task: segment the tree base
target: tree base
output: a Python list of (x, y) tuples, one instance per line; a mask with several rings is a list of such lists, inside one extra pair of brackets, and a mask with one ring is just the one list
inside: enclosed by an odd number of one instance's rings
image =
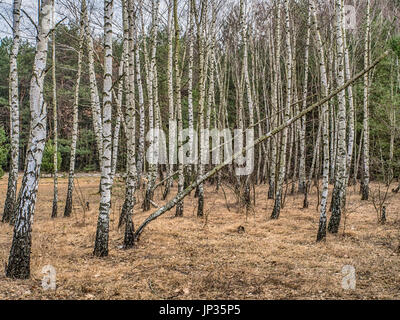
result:
[(279, 194), (280, 195), (276, 195), (275, 200), (274, 207), (271, 215), (271, 219), (278, 219), (280, 215), (281, 205), (281, 195)]

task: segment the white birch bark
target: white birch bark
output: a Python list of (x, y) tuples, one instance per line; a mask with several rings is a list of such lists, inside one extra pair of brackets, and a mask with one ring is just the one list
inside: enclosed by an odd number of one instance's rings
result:
[[(323, 241), (326, 237), (326, 229), (327, 217), (326, 213), (327, 209), (327, 205), (329, 181), (329, 158), (330, 154), (329, 145), (329, 119), (328, 104), (324, 104), (322, 107), (322, 129), (323, 151), (323, 171), (321, 201), (319, 226), (317, 236), (317, 241)], [(329, 93), (325, 58), (325, 50), (323, 44), (318, 21), (316, 13), (315, 0), (310, 0), (310, 7), (309, 9), (313, 18), (313, 22), (316, 35), (317, 45), (319, 57), (321, 84), (323, 97), (327, 97)]]
[(17, 61), (20, 43), (20, 12), (22, 0), (13, 0), (13, 41), (10, 56), (10, 72), (9, 93), (10, 115), (10, 121), (11, 155), (10, 166), (6, 199), (4, 205), (4, 209), (2, 218), (2, 222), (9, 222), (13, 220), (14, 207), (16, 202), (17, 184), (18, 179), (19, 159), (19, 101), (18, 78), (18, 66)]
[(82, 1), (81, 14), (81, 25), (79, 37), (78, 65), (77, 76), (75, 86), (74, 96), (73, 113), (73, 126), (72, 133), (71, 150), (69, 172), (67, 194), (65, 207), (64, 212), (64, 217), (68, 217), (72, 214), (73, 198), (73, 192), (75, 172), (75, 167), (76, 153), (78, 134), (79, 107), (79, 94), (81, 78), (82, 68), (82, 60), (84, 40), (84, 30), (83, 13), (86, 9), (86, 5), (84, 1)]
[(30, 277), (30, 262), (31, 244), (32, 238), (31, 234), (37, 196), (38, 185), (40, 174), (40, 170), (46, 138), (46, 132), (47, 110), (43, 95), (43, 88), (47, 58), (49, 33), (51, 28), (53, 0), (42, 0), (40, 8), (39, 21), (36, 49), (33, 68), (33, 74), (30, 85), (30, 106), (31, 122), (29, 140), (26, 157), (25, 170), (15, 210), (15, 215), (16, 219), (14, 227), (13, 239), (8, 262), (6, 269), (6, 276), (11, 278), (26, 279)]
[(125, 250), (134, 246), (134, 226), (132, 221), (132, 217), (135, 203), (135, 194), (137, 182), (137, 169), (135, 159), (135, 153), (136, 143), (135, 139), (136, 121), (136, 113), (134, 99), (134, 82), (135, 60), (135, 46), (133, 42), (133, 37), (135, 25), (135, 17), (134, 13), (133, 0), (127, 0), (127, 3), (129, 27), (129, 74), (130, 89), (129, 100), (126, 111), (127, 131), (127, 167), (126, 190), (126, 196), (125, 203), (126, 207), (124, 245)]
[[(168, 36), (168, 53), (167, 70), (168, 100), (169, 120), (169, 124), (174, 123), (175, 121), (174, 95), (173, 90), (173, 33), (173, 4), (171, 0), (168, 7), (168, 24), (167, 28)], [(174, 170), (174, 159), (175, 151), (173, 146), (170, 146), (169, 155), (169, 164), (167, 168), (167, 175), (171, 176)], [(166, 199), (167, 196), (173, 183), (173, 176), (167, 181), (165, 190), (163, 195), (163, 199)], [(176, 126), (169, 126), (169, 136), (175, 137), (176, 135), (173, 131)]]
[[(298, 191), (302, 193), (306, 191), (306, 147), (305, 143), (306, 127), (306, 117), (303, 117), (301, 120), (299, 136), (300, 142), (299, 178), (299, 184)], [(307, 106), (308, 86), (309, 78), (309, 53), (311, 33), (311, 24), (312, 14), (310, 4), (308, 10), (307, 29), (306, 44), (305, 48), (304, 69), (304, 75), (303, 100), (302, 108), (305, 109)]]
[[(369, 92), (370, 78), (368, 72), (364, 77), (364, 85), (363, 108), (364, 113), (363, 118), (364, 137), (363, 142), (363, 170), (361, 186), (362, 200), (369, 200), (369, 181), (370, 177), (369, 166), (369, 146), (370, 142), (369, 133)], [(366, 23), (365, 42), (364, 65), (368, 65), (370, 60), (370, 28), (371, 20), (370, 22), (371, 1), (367, 0), (367, 10)]]
[[(354, 104), (353, 87), (354, 86), (350, 85), (347, 90), (349, 107), (348, 112), (348, 119), (349, 117), (348, 126), (348, 137), (347, 160), (347, 169), (348, 173), (347, 178), (349, 179), (350, 175), (350, 171), (353, 155), (354, 146), (355, 126), (355, 113)], [(350, 62), (348, 44), (346, 31), (345, 24), (345, 7), (342, 0), (342, 11), (343, 33), (344, 52), (345, 64), (345, 80), (348, 81), (352, 77), (351, 70), (351, 66)]]
[[(286, 58), (287, 70), (287, 88), (286, 86), (287, 94), (287, 98), (286, 105), (283, 111), (284, 115), (284, 122), (288, 121), (292, 102), (292, 66), (293, 60), (292, 56), (291, 37), (290, 15), (289, 8), (289, 0), (284, 0), (285, 6), (286, 34), (287, 60)], [(276, 187), (274, 207), (271, 215), (271, 219), (278, 219), (280, 214), (282, 197), (282, 190), (285, 177), (286, 173), (286, 154), (288, 139), (288, 128), (284, 128), (282, 132), (282, 138), (280, 156), (280, 160), (278, 182)]]
[[(140, 28), (136, 27), (136, 61), (135, 59), (136, 65), (136, 80), (138, 91), (139, 115), (139, 139), (137, 168), (138, 180), (140, 186), (141, 177), (143, 173), (145, 158), (144, 160), (145, 144), (145, 110), (144, 95), (142, 79), (141, 74), (141, 66), (139, 46), (139, 29)], [(142, 41), (146, 41), (145, 39)]]
[(53, 218), (57, 217), (58, 205), (58, 115), (57, 100), (56, 63), (56, 53), (55, 18), (55, 5), (53, 6), (52, 19), (53, 26), (52, 37), (52, 76), (53, 108), (53, 125), (54, 137), (53, 141), (54, 145), (53, 164), (54, 186), (53, 199), (52, 212), (51, 217)]
[[(178, 193), (183, 192), (184, 188), (184, 177), (183, 154), (183, 137), (182, 133), (183, 129), (182, 108), (181, 101), (181, 82), (180, 59), (180, 30), (178, 12), (178, 4), (177, 0), (173, 0), (173, 14), (174, 20), (175, 40), (174, 62), (175, 70), (175, 101), (177, 120), (177, 125), (178, 133), (177, 131), (178, 143)], [(184, 205), (183, 201), (179, 201), (176, 206), (176, 212), (175, 216), (179, 217), (183, 216)]]
[(109, 218), (111, 203), (111, 190), (112, 186), (111, 171), (112, 145), (112, 128), (111, 124), (112, 108), (112, 64), (113, 60), (112, 53), (112, 38), (113, 32), (112, 28), (113, 12), (113, 0), (104, 0), (104, 71), (103, 94), (102, 139), (102, 155), (101, 166), (100, 201), (99, 212), (94, 250), (94, 255), (99, 257), (108, 256)]
[(122, 109), (123, 89), (124, 83), (122, 80), (124, 69), (124, 63), (123, 59), (125, 54), (122, 54), (119, 70), (118, 74), (120, 81), (118, 85), (118, 92), (116, 98), (115, 98), (117, 106), (116, 109), (116, 117), (114, 130), (113, 134), (112, 151), (111, 180), (113, 185), (114, 180), (117, 170), (118, 155), (119, 145), (119, 140), (121, 125), (121, 115), (119, 111)]
[[(273, 68), (273, 73), (274, 75), (272, 83), (273, 88), (271, 93), (272, 99), (272, 105), (271, 126), (272, 128), (276, 127), (278, 123), (277, 114), (279, 107), (279, 90), (281, 78), (281, 69), (280, 65), (281, 45), (280, 41), (281, 37), (281, 15), (282, 5), (281, 0), (277, 0), (278, 3), (277, 8), (276, 31), (276, 47), (274, 50), (272, 32), (271, 30), (270, 44), (271, 42), (270, 51), (275, 61), (271, 61)], [(276, 178), (277, 156), (277, 141), (275, 138), (271, 143), (271, 160), (270, 177), (268, 199), (274, 199), (276, 194)], [(273, 51), (275, 54), (274, 56)]]
[(91, 105), (91, 109), (93, 121), (93, 125), (96, 139), (97, 148), (99, 156), (99, 160), (101, 164), (103, 151), (102, 132), (102, 118), (100, 100), (99, 96), (95, 70), (94, 59), (94, 48), (93, 39), (90, 30), (89, 20), (86, 3), (86, 0), (82, 0), (85, 6), (84, 16), (83, 21), (84, 19), (86, 41), (88, 53), (89, 80), (90, 89)]
[[(347, 162), (346, 133), (346, 108), (345, 91), (338, 94), (338, 108), (337, 119), (338, 123), (337, 132), (338, 136), (337, 145), (337, 156), (335, 180), (335, 184), (332, 197), (332, 213), (327, 230), (332, 233), (337, 233), (340, 225), (341, 215), (345, 202), (347, 178), (347, 172), (346, 168)], [(335, 26), (336, 30), (337, 50), (337, 68), (338, 72), (337, 77), (337, 85), (342, 86), (345, 82), (345, 76), (344, 65), (345, 63), (344, 54), (342, 14), (342, 4), (341, 0), (336, 0), (336, 22)]]
[[(205, 172), (205, 167), (203, 162), (203, 158), (207, 151), (205, 143), (205, 108), (206, 86), (208, 59), (208, 52), (206, 44), (206, 27), (208, 8), (208, 0), (202, 0), (201, 16), (200, 21), (197, 27), (198, 35), (199, 57), (199, 91), (198, 122), (198, 129), (200, 133), (200, 149), (198, 171), (198, 180), (202, 177)], [(198, 199), (197, 216), (201, 218), (204, 214), (204, 186), (202, 182), (198, 186)]]
[[(157, 145), (158, 136), (154, 134), (154, 129), (158, 127), (157, 118), (157, 111), (158, 103), (157, 90), (154, 90), (157, 88), (156, 67), (157, 39), (159, 15), (159, 7), (160, 1), (156, 0), (152, 2), (152, 22), (151, 35), (150, 62), (148, 74), (148, 96), (149, 104), (148, 102), (149, 129), (151, 130), (149, 135), (150, 145)], [(153, 189), (157, 175), (157, 167), (153, 164), (149, 164), (149, 168), (147, 178), (147, 183), (144, 202), (143, 203), (144, 212), (150, 210), (152, 198), (153, 198)], [(157, 152), (155, 149), (152, 158), (157, 159)]]

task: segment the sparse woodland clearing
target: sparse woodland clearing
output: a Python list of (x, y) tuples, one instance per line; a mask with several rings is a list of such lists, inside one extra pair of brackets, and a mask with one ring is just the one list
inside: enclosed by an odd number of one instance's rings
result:
[[(315, 243), (315, 237), (318, 220), (316, 188), (311, 189), (309, 209), (302, 209), (303, 195), (288, 195), (279, 220), (270, 220), (270, 212), (274, 200), (267, 200), (265, 185), (256, 186), (256, 209), (246, 217), (245, 212), (239, 212), (232, 191), (225, 187), (227, 202), (221, 189), (215, 192), (215, 186), (207, 184), (205, 188), (206, 203), (204, 208), (205, 218), (196, 218), (196, 202), (192, 195), (185, 199), (186, 215), (182, 218), (174, 218), (174, 210), (156, 220), (145, 230), (136, 246), (129, 250), (120, 249), (124, 235), (123, 229), (117, 230), (119, 214), (124, 199), (120, 181), (114, 186), (110, 227), (110, 252), (108, 257), (99, 259), (92, 255), (99, 199), (98, 189), (99, 177), (79, 177), (78, 181), (83, 197), (90, 203), (90, 210), (84, 215), (79, 201), (74, 202), (72, 217), (51, 219), (53, 182), (51, 178), (41, 178), (33, 232), (31, 262), (31, 280), (10, 280), (0, 273), (0, 299), (251, 299), (400, 299), (400, 265), (399, 261), (400, 219), (400, 197), (397, 193), (388, 200), (386, 225), (378, 224), (375, 210), (371, 202), (360, 201), (359, 186), (348, 187), (346, 228), (343, 234), (343, 223), (338, 235), (327, 234), (327, 242)], [(0, 262), (2, 266), (7, 262), (12, 236), (12, 227), (7, 224), (0, 224)], [(57, 273), (57, 291), (44, 291), (41, 286), (43, 265), (53, 264)], [(343, 290), (341, 284), (343, 276), (341, 270), (344, 265), (353, 265), (356, 270), (356, 290)], [(143, 190), (137, 192), (138, 201), (133, 219), (136, 226), (148, 216), (140, 207)], [(65, 200), (67, 188), (67, 178), (59, 178), (60, 202)], [(0, 193), (5, 194), (7, 178), (3, 177), (0, 182)], [(160, 187), (154, 197), (156, 203), (163, 204)], [(238, 226), (245, 227), (244, 233), (238, 233)], [(378, 185), (371, 183), (371, 193)], [(4, 201), (4, 197), (0, 197), (0, 206)]]
[(39, 0), (12, 0), (11, 4), (0, 1), (0, 263), (0, 299), (400, 299), (400, 0)]

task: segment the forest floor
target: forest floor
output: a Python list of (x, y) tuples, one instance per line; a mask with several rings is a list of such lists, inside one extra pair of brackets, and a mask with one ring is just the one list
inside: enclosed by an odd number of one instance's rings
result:
[[(328, 235), (326, 243), (315, 243), (319, 217), (316, 187), (310, 196), (310, 208), (302, 209), (303, 195), (287, 195), (285, 207), (278, 220), (269, 220), (274, 201), (266, 199), (267, 185), (256, 187), (256, 209), (247, 215), (239, 211), (233, 193), (225, 186), (226, 200), (222, 191), (216, 192), (215, 186), (207, 185), (205, 192), (205, 219), (196, 218), (196, 200), (193, 195), (185, 199), (185, 217), (173, 218), (174, 210), (154, 221), (145, 230), (135, 248), (131, 250), (121, 250), (124, 234), (117, 227), (124, 191), (121, 182), (114, 189), (110, 226), (109, 257), (97, 258), (92, 255), (96, 229), (99, 198), (98, 189), (99, 177), (81, 176), (77, 180), (83, 202), (89, 201), (90, 209), (85, 213), (76, 193), (72, 218), (62, 218), (66, 194), (67, 178), (59, 178), (59, 218), (51, 219), (53, 183), (51, 178), (41, 178), (37, 206), (34, 218), (31, 263), (31, 280), (10, 280), (4, 276), (4, 267), (7, 262), (12, 239), (13, 228), (7, 224), (0, 224), (0, 299), (240, 299), (400, 299), (400, 194), (390, 194), (387, 206), (387, 222), (384, 226), (377, 223), (377, 215), (371, 202), (361, 202), (358, 192), (354, 187), (348, 188), (347, 211), (338, 235)], [(356, 290), (346, 290), (342, 289), (342, 267), (350, 264), (356, 269)], [(55, 267), (57, 288), (53, 291), (42, 289), (42, 268), (47, 265)], [(142, 191), (138, 191), (134, 222), (136, 227), (150, 214), (141, 210)], [(0, 181), (0, 207), (2, 213), (8, 178), (4, 177)], [(160, 187), (155, 194), (155, 202), (162, 206)], [(375, 193), (379, 186), (373, 183), (371, 192)], [(244, 226), (244, 232), (237, 232), (240, 226)]]

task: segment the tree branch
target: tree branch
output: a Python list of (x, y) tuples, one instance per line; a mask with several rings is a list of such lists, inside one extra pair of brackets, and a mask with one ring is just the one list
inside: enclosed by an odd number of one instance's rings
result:
[[(375, 62), (348, 81), (345, 84), (334, 91), (329, 95), (318, 102), (305, 109), (289, 120), (268, 133), (260, 137), (250, 146), (243, 148), (243, 150), (237, 153), (229, 160), (233, 160), (237, 158), (260, 143), (270, 138), (289, 126), (313, 110), (320, 107), (329, 101), (356, 81), (376, 67), (382, 60), (388, 56), (389, 51), (387, 51), (378, 58)], [(207, 180), (227, 166), (232, 163), (230, 162), (226, 161), (219, 165), (201, 177), (196, 181), (192, 182), (184, 191), (178, 194), (175, 198), (171, 200), (165, 205), (154, 212), (140, 225), (135, 234), (135, 240), (137, 241), (145, 228), (150, 222), (156, 219), (170, 210), (178, 203), (184, 199), (188, 195), (199, 185)]]

